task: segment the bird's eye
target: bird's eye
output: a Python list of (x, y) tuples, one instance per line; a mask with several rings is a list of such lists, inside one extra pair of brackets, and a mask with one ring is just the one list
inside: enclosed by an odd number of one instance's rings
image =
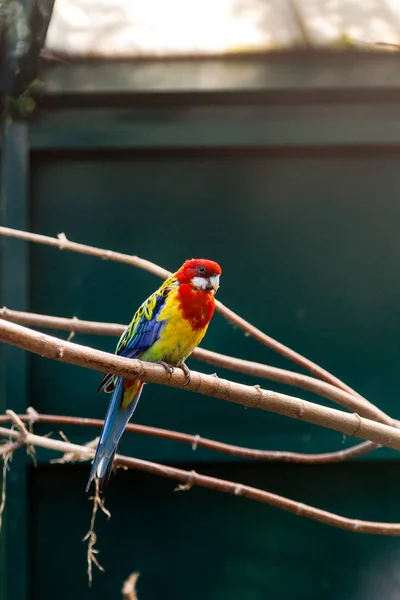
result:
[(204, 274), (206, 270), (205, 266), (199, 266), (197, 270), (199, 272), (197, 273)]

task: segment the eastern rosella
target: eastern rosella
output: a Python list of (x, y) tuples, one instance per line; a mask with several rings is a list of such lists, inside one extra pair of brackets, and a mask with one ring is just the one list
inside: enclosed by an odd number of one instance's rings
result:
[[(116, 354), (128, 358), (160, 363), (171, 373), (174, 367), (182, 368), (190, 382), (190, 372), (185, 363), (186, 359), (200, 343), (206, 332), (215, 308), (214, 295), (219, 286), (220, 266), (215, 262), (203, 259), (192, 259), (186, 261), (178, 271), (169, 278), (139, 307), (130, 324), (121, 336), (116, 349)], [(105, 373), (101, 381), (99, 391), (113, 392), (92, 466), (87, 489), (94, 478), (98, 478), (100, 491), (104, 490), (110, 478), (114, 458), (120, 438), (139, 401), (144, 381), (127, 379)]]

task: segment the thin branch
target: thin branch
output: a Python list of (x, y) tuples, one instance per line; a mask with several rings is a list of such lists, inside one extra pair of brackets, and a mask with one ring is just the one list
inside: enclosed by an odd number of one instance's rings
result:
[[(8, 464), (12, 457), (15, 450), (24, 445), (25, 441), (25, 438), (21, 431), (18, 435), (18, 439), (13, 442), (11, 441), (12, 435), (8, 435), (8, 441), (0, 446), (0, 455), (3, 461), (2, 474), (1, 490), (0, 509), (0, 534), (2, 530), (3, 516), (6, 503), (7, 489), (7, 478)], [(9, 419), (13, 419), (13, 415), (9, 415)], [(17, 433), (13, 429), (13, 433)]]
[(137, 581), (139, 577), (139, 572), (134, 572), (125, 580), (121, 591), (123, 596), (123, 600), (138, 600), (137, 592), (136, 591), (136, 587)]
[(365, 438), (380, 444), (400, 449), (400, 432), (389, 426), (381, 425), (362, 418), (358, 415), (351, 415), (293, 397), (262, 389), (258, 386), (247, 386), (220, 379), (216, 376), (208, 376), (192, 371), (190, 383), (185, 386), (186, 378), (181, 370), (175, 370), (172, 375), (167, 374), (162, 366), (137, 360), (128, 359), (55, 338), (3, 320), (0, 326), (0, 339), (14, 345), (50, 358), (96, 370), (109, 372), (130, 379), (136, 379), (185, 389), (237, 403), (250, 407), (263, 409), (294, 418), (299, 418), (312, 423), (340, 431), (347, 434)]
[[(200, 361), (237, 372), (263, 378), (307, 390), (332, 401), (350, 410), (387, 424), (393, 425), (393, 419), (367, 400), (344, 391), (335, 386), (312, 377), (251, 361), (240, 359), (197, 347), (191, 356)], [(125, 325), (81, 321), (75, 317), (70, 319), (9, 310), (4, 307), (0, 311), (0, 317), (8, 321), (46, 328), (53, 328), (67, 331), (96, 334), (119, 335), (125, 330)]]
[[(358, 520), (345, 517), (323, 510), (256, 488), (239, 483), (199, 474), (194, 471), (189, 471), (132, 457), (117, 455), (114, 460), (116, 465), (135, 469), (179, 481), (188, 487), (199, 486), (265, 503), (300, 516), (306, 517), (329, 525), (354, 532), (396, 536), (400, 535), (400, 523), (389, 523)], [(94, 450), (86, 447), (29, 433), (22, 441), (26, 444), (31, 444), (63, 453), (70, 452), (87, 456), (94, 456)], [(17, 431), (0, 427), (0, 436), (18, 438), (22, 434)]]
[(95, 481), (95, 495), (89, 498), (89, 500), (93, 501), (93, 507), (89, 530), (82, 541), (88, 541), (87, 552), (87, 571), (89, 587), (92, 585), (92, 573), (93, 563), (100, 571), (104, 572), (104, 568), (99, 562), (96, 555), (100, 552), (95, 546), (97, 541), (97, 537), (94, 529), (97, 513), (99, 508), (109, 519), (112, 515), (106, 508), (103, 501), (100, 496), (98, 482), (97, 478)]
[(110, 323), (87, 321), (79, 319), (75, 316), (71, 319), (21, 311), (12, 310), (6, 307), (0, 308), (0, 317), (5, 320), (34, 327), (38, 327), (54, 329), (76, 333), (102, 335), (119, 337), (125, 329), (127, 325)]
[[(341, 462), (363, 455), (377, 448), (376, 444), (368, 441), (343, 450), (327, 453), (307, 454), (284, 451), (273, 451), (248, 448), (224, 443), (199, 436), (148, 426), (130, 423), (126, 427), (126, 432), (151, 436), (190, 444), (193, 450), (202, 447), (215, 451), (243, 458), (275, 462), (292, 462), (304, 464), (321, 464)], [(104, 423), (102, 419), (44, 414), (36, 413), (35, 422), (44, 423), (56, 423), (66, 425), (97, 427), (102, 427)], [(79, 460), (77, 455), (69, 454), (56, 462), (71, 462)], [(0, 415), (0, 423), (4, 423), (10, 420), (6, 415)], [(98, 439), (88, 442), (88, 447), (96, 447)], [(22, 421), (30, 420), (30, 415), (18, 415)]]
[(192, 357), (198, 360), (236, 372), (242, 373), (277, 382), (309, 391), (317, 395), (325, 398), (351, 411), (357, 412), (359, 414), (387, 424), (394, 425), (394, 420), (388, 415), (365, 398), (343, 390), (334, 385), (313, 377), (255, 362), (229, 356), (207, 350), (201, 348), (197, 348)]
[(0, 445), (0, 458), (1, 458), (8, 455), (12, 455), (14, 451), (15, 451), (25, 444), (18, 440), (16, 442), (12, 442), (4, 443)]
[(69, 240), (64, 233), (60, 233), (57, 238), (23, 231), (6, 227), (0, 227), (0, 235), (8, 237), (16, 238), (35, 243), (39, 243), (57, 248), (60, 250), (66, 250), (97, 257), (105, 260), (109, 260), (126, 264), (143, 269), (151, 273), (164, 279), (170, 275), (169, 271), (151, 262), (134, 255), (129, 255), (74, 242)]
[[(69, 241), (63, 233), (55, 238), (0, 226), (0, 235), (21, 239), (26, 241), (48, 245), (56, 248), (85, 254), (108, 260), (119, 262), (143, 269), (155, 275), (165, 279), (172, 273), (147, 260), (134, 256)], [(354, 395), (361, 397), (356, 391), (315, 363), (267, 335), (244, 319), (239, 316), (219, 301), (216, 301), (216, 308), (225, 318), (255, 339), (288, 359), (298, 364), (319, 378)]]
[[(65, 453), (61, 458), (49, 460), (51, 464), (62, 464), (75, 463), (81, 461), (87, 461), (89, 457), (83, 457), (79, 454), (69, 453)], [(84, 446), (89, 448), (96, 449), (97, 445), (98, 445), (99, 437), (97, 437), (84, 444)], [(70, 442), (63, 434), (62, 436), (60, 431), (61, 436), (65, 441)], [(369, 442), (364, 442), (367, 443)]]
[(252, 408), (258, 408), (325, 427), (396, 449), (400, 451), (400, 429), (366, 419), (356, 414), (350, 414), (287, 395), (263, 389), (258, 385), (249, 386), (191, 371), (191, 382), (187, 384), (186, 377), (181, 369), (176, 369), (170, 376), (161, 365), (125, 358), (59, 339), (4, 320), (0, 323), (0, 340), (10, 344), (52, 359), (120, 376), (124, 378), (140, 380), (179, 388), (243, 405)]
[(315, 376), (326, 382), (362, 399), (366, 402), (369, 402), (365, 399), (353, 389), (342, 381), (328, 372), (317, 364), (298, 353), (281, 343), (266, 334), (235, 313), (219, 301), (216, 301), (216, 306), (220, 313), (232, 323), (244, 331), (259, 342), (307, 370)]
[[(20, 440), (24, 439), (28, 433), (28, 431), (24, 424), (18, 415), (14, 411), (9, 409), (10, 410), (6, 410), (6, 414), (14, 424), (21, 434)], [(36, 465), (36, 459), (34, 447), (28, 444), (27, 443), (26, 448), (28, 454), (33, 460)], [(31, 419), (29, 419), (27, 423), (31, 423)]]
[(21, 439), (25, 438), (28, 433), (28, 431), (24, 424), (20, 418), (13, 410), (9, 409), (7, 411), (6, 409), (6, 414), (9, 418), (14, 424), (21, 433)]
[[(0, 533), (2, 530), (3, 515), (6, 503), (6, 498), (7, 478), (8, 462), (13, 453), (9, 453), (4, 456), (3, 460), (2, 475), (1, 497), (0, 506)], [(20, 442), (15, 442), (18, 443)]]

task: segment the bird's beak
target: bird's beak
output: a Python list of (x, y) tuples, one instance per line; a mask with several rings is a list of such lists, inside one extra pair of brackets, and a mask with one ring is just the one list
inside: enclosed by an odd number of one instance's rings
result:
[(209, 278), (209, 289), (212, 290), (213, 290), (214, 294), (216, 293), (219, 287), (219, 275), (214, 275)]

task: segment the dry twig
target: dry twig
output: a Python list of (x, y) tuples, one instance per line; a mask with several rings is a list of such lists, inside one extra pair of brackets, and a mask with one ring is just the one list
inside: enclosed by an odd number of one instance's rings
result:
[[(256, 488), (238, 483), (200, 474), (195, 471), (189, 471), (132, 457), (117, 455), (115, 459), (115, 465), (135, 469), (179, 481), (183, 484), (188, 484), (192, 487), (199, 486), (243, 497), (274, 506), (283, 510), (324, 523), (328, 525), (354, 532), (396, 536), (400, 535), (400, 524), (368, 521), (348, 518), (326, 511)], [(86, 447), (29, 433), (26, 437), (22, 438), (24, 444), (31, 444), (63, 453), (70, 452), (92, 457), (95, 451)], [(9, 437), (16, 439), (21, 439), (21, 432), (0, 427), (0, 436)], [(94, 529), (91, 525), (89, 533)], [(100, 504), (96, 509), (101, 508)]]
[[(99, 508), (109, 519), (111, 517), (111, 513), (106, 508), (99, 492), (98, 482), (96, 478), (95, 483), (95, 495), (89, 498), (89, 500), (93, 501), (93, 507), (89, 530), (82, 541), (88, 541), (87, 554), (87, 571), (89, 586), (90, 588), (92, 584), (92, 573), (93, 563), (99, 570), (104, 572), (104, 569), (98, 560), (96, 555), (99, 555), (99, 550), (95, 547), (97, 539), (94, 529), (96, 517)], [(74, 454), (80, 454), (78, 452)]]
[(123, 600), (138, 600), (136, 589), (136, 584), (139, 577), (139, 572), (134, 572), (126, 579), (123, 585), (122, 590)]
[[(8, 436), (9, 441), (0, 445), (0, 456), (3, 460), (1, 489), (0, 510), (0, 534), (2, 530), (3, 515), (6, 503), (7, 476), (8, 464), (11, 460), (14, 452), (19, 448), (24, 445), (25, 441), (24, 436), (20, 433), (17, 440), (13, 442), (11, 441), (12, 435)], [(9, 420), (14, 421), (14, 415), (13, 410), (9, 412), (13, 414), (8, 414)], [(21, 421), (17, 417), (17, 421)]]
[[(215, 451), (243, 458), (275, 462), (292, 462), (304, 464), (323, 464), (341, 462), (360, 456), (377, 448), (377, 444), (367, 441), (339, 451), (324, 453), (308, 454), (284, 451), (277, 451), (254, 449), (225, 443), (195, 435), (132, 423), (128, 423), (125, 431), (133, 433), (157, 437), (190, 444), (193, 450), (202, 447)], [(102, 427), (104, 423), (103, 419), (58, 415), (40, 414), (35, 411), (36, 417), (35, 421), (41, 423), (57, 423), (67, 425), (73, 425), (95, 427)], [(59, 463), (72, 462), (79, 459), (76, 455), (70, 453), (61, 458), (50, 461)], [(96, 448), (98, 437), (85, 445), (91, 448)], [(6, 415), (0, 415), (0, 423), (6, 423), (11, 419)], [(20, 420), (25, 421), (29, 420), (29, 415), (19, 415)], [(79, 460), (83, 460), (81, 456)]]
[(2, 530), (2, 525), (3, 515), (6, 503), (6, 483), (7, 477), (8, 463), (12, 456), (12, 452), (9, 452), (3, 456), (2, 480), (1, 494), (0, 509), (0, 533)]
[(12, 455), (14, 451), (21, 447), (24, 443), (18, 440), (15, 442), (8, 442), (0, 444), (0, 458), (3, 458), (3, 456)]
[[(77, 454), (72, 452), (66, 452), (63, 456), (57, 459), (52, 459), (49, 463), (56, 464), (66, 464), (71, 463), (82, 462), (90, 460), (91, 456), (85, 456), (80, 453)], [(84, 444), (84, 448), (96, 449), (99, 439), (97, 436), (96, 438)], [(69, 443), (69, 441), (65, 435), (60, 436), (67, 442)], [(59, 433), (62, 434), (62, 432)]]
[[(6, 414), (14, 424), (21, 433), (20, 440), (21, 441), (25, 440), (28, 433), (28, 431), (23, 422), (17, 414), (13, 410), (9, 409), (6, 412)], [(36, 466), (36, 458), (34, 446), (26, 444), (27, 453), (32, 459)]]
[(262, 389), (259, 385), (249, 386), (191, 371), (191, 382), (187, 385), (186, 378), (181, 369), (177, 369), (170, 375), (166, 373), (164, 368), (160, 365), (122, 357), (92, 349), (88, 347), (61, 340), (10, 322), (2, 321), (0, 325), (0, 340), (43, 356), (83, 367), (110, 373), (130, 379), (135, 379), (179, 388), (243, 405), (252, 408), (258, 408), (325, 427), (396, 449), (400, 451), (400, 430), (395, 427), (366, 419), (356, 414), (350, 414), (287, 395)]
[[(393, 424), (393, 419), (365, 399), (340, 389), (333, 385), (309, 376), (259, 363), (245, 360), (210, 351), (202, 348), (197, 348), (191, 356), (200, 361), (234, 371), (282, 383), (310, 391), (361, 415), (389, 424)], [(85, 333), (107, 335), (120, 335), (125, 329), (125, 325), (84, 321), (75, 318), (69, 319), (9, 310), (4, 307), (0, 311), (0, 317), (9, 321), (39, 327), (50, 328)]]

